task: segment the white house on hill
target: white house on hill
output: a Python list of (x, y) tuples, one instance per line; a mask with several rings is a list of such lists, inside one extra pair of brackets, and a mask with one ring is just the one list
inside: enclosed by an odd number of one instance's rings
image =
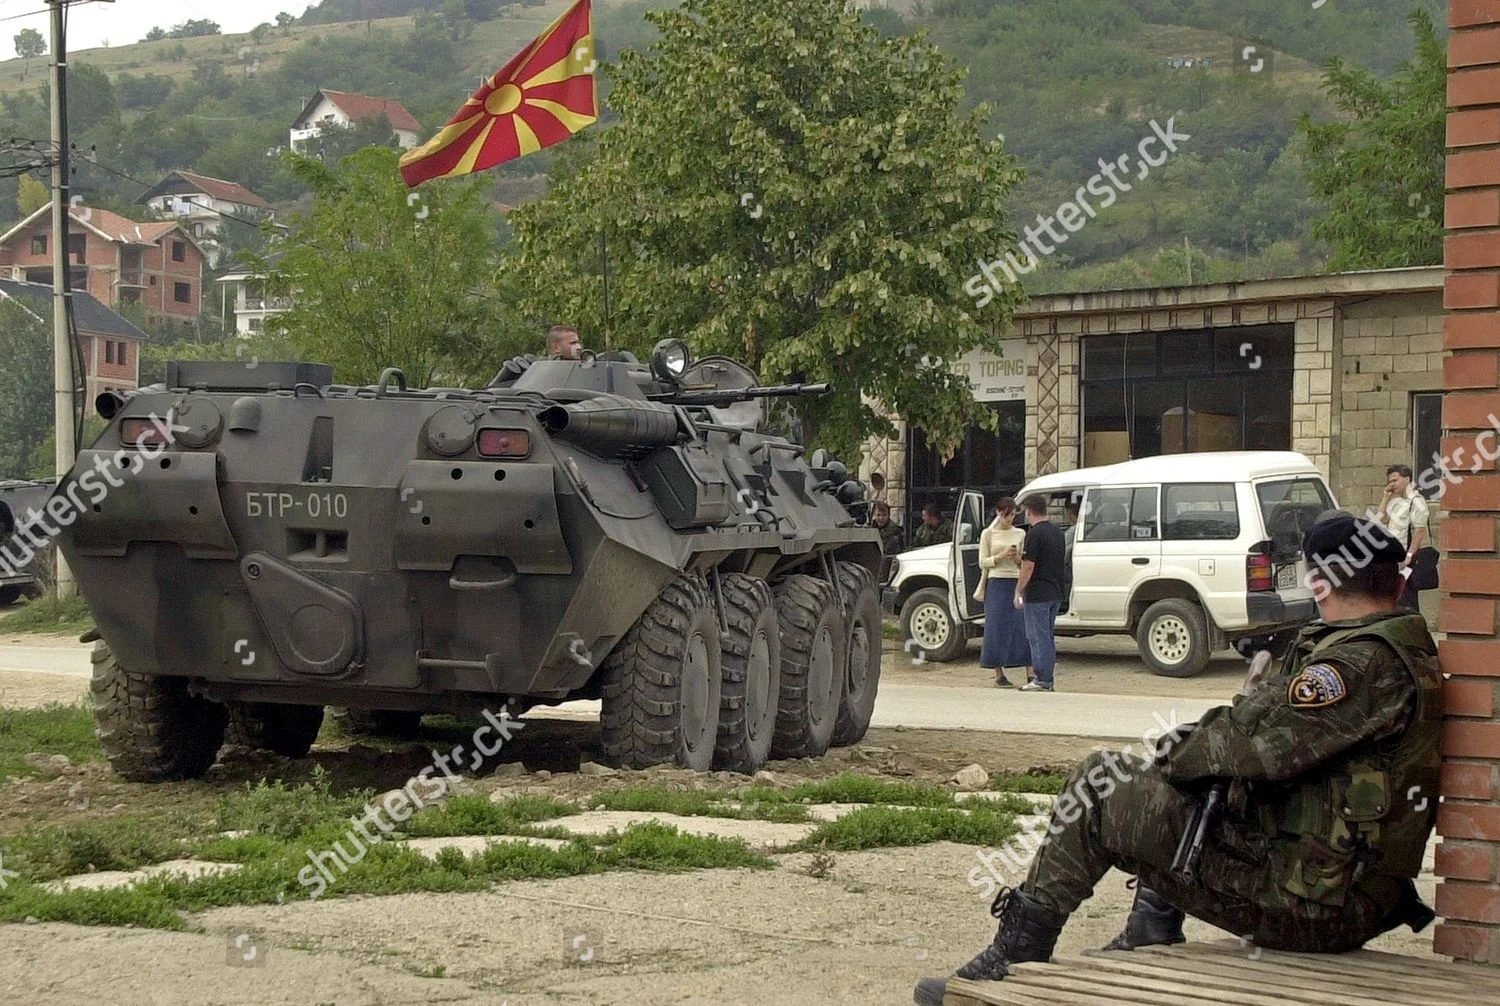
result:
[(249, 189), (237, 183), (184, 171), (173, 171), (136, 201), (164, 215), (177, 218), (200, 242), (208, 254), (211, 266), (217, 267), (221, 251), (216, 239), (226, 217), (254, 223), (271, 214), (271, 205)]
[(389, 120), (399, 145), (406, 150), (418, 146), (422, 125), (399, 101), (321, 89), (308, 103), (291, 128), (290, 141), (292, 149), (299, 152), (306, 141), (321, 135), (323, 129), (329, 126), (348, 127), (361, 120), (384, 114)]

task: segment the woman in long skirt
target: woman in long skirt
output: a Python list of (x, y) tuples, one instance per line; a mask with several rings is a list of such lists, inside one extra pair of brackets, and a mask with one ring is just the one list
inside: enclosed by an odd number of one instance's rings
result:
[(1024, 668), (1030, 665), (1030, 653), (1022, 613), (1014, 607), (1013, 601), (1020, 570), (1021, 551), (1025, 538), (1025, 530), (1014, 527), (1016, 508), (1013, 498), (1003, 497), (996, 503), (994, 520), (981, 534), (979, 559), (981, 579), (975, 598), (983, 598), (985, 605), (984, 635), (980, 661), (981, 667), (992, 670), (996, 687), (1014, 687), (1004, 672), (1005, 668)]

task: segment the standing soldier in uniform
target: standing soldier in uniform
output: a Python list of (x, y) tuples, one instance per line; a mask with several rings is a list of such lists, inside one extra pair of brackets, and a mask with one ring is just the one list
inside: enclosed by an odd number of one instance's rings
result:
[[(1302, 543), (1322, 619), (1302, 629), (1278, 672), (1265, 678), (1261, 660), (1234, 701), (1167, 735), (1153, 759), (1122, 760), (1117, 751), (1097, 752), (1076, 769), (1054, 806), (1050, 831), (1020, 888), (1000, 890), (991, 911), (1000, 924), (993, 943), (957, 973), (968, 980), (1000, 980), (1012, 963), (1048, 960), (1063, 924), (1112, 866), (1137, 876), (1139, 887), (1125, 932), (1110, 946), (1120, 949), (1181, 941), (1184, 912), (1271, 949), (1331, 953), (1348, 951), (1403, 923), (1418, 931), (1434, 918), (1413, 886), (1437, 812), (1442, 682), (1433, 641), (1421, 616), (1398, 610), (1405, 547), (1373, 522), (1337, 511), (1313, 524)], [(1173, 871), (1174, 851), (1210, 787), (1226, 795), (1224, 817), (1208, 832), (1196, 874)], [(916, 988), (915, 1003), (941, 1005), (947, 980), (926, 978)]]
[(901, 526), (892, 521), (890, 507), (886, 501), (878, 501), (874, 503), (871, 525), (879, 531), (881, 537), (883, 556), (881, 579), (883, 583), (888, 577), (890, 563), (889, 559), (903, 549), (903, 535)]

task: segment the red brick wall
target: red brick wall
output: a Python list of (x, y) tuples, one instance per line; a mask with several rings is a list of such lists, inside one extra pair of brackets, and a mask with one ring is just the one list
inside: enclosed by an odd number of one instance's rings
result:
[[(1451, 516), (1445, 526), (1440, 629), (1448, 635), (1439, 648), (1446, 681), (1442, 789), (1444, 800), (1439, 817), (1437, 912), (1444, 918), (1435, 931), (1435, 950), (1452, 956), (1500, 965), (1500, 715), (1500, 604), (1500, 555), (1497, 551), (1497, 521), (1500, 517), (1500, 476), (1491, 462), (1449, 488), (1442, 505)], [(1477, 439), (1500, 414), (1500, 213), (1500, 4), (1492, 0), (1450, 0), (1449, 102), (1445, 262), (1447, 266), (1445, 344), (1445, 448), (1467, 444), (1470, 453), (1494, 454), (1494, 440)]]
[[(156, 275), (158, 279), (157, 286), (148, 287), (144, 297), (146, 305), (154, 310), (185, 320), (196, 320), (201, 310), (204, 260), (202, 253), (180, 233), (173, 232), (163, 237), (158, 246), (143, 253), (144, 267), (147, 272)], [(190, 300), (186, 303), (178, 303), (175, 298), (175, 288), (177, 283), (186, 283), (190, 289)], [(182, 242), (185, 247), (185, 262), (172, 261), (173, 242)]]
[[(70, 268), (75, 271), (87, 268), (89, 272), (88, 292), (107, 305), (115, 304), (113, 285), (117, 274), (118, 246), (75, 223), (70, 227), (70, 238), (81, 234), (85, 239), (84, 262), (80, 265), (75, 254), (69, 254)], [(52, 269), (53, 263), (53, 250), (50, 219), (39, 222), (15, 235), (0, 251), (0, 266)], [(43, 254), (32, 254), (33, 238), (44, 235), (47, 242)]]

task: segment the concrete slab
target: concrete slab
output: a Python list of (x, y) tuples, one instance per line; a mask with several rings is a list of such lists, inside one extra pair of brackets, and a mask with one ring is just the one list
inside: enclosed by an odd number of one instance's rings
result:
[(554, 820), (548, 823), (579, 835), (602, 835), (614, 830), (622, 832), (633, 826), (650, 822), (671, 826), (685, 834), (743, 840), (750, 846), (760, 848), (777, 848), (791, 844), (803, 838), (814, 829), (815, 824), (779, 823), (751, 820), (747, 821), (721, 818), (682, 816), (662, 813), (613, 811), (591, 811)]
[(436, 859), (442, 850), (452, 848), (458, 851), (467, 858), (480, 854), (495, 845), (529, 845), (547, 848), (555, 851), (569, 845), (565, 840), (528, 836), (451, 836), (408, 839), (394, 844), (416, 852), (430, 859)]
[(188, 880), (237, 872), (243, 867), (239, 863), (221, 863), (192, 860), (173, 860), (132, 871), (106, 871), (77, 875), (41, 885), (44, 889), (54, 892), (73, 890), (104, 890), (126, 887), (153, 878), (166, 875), (176, 875)]

